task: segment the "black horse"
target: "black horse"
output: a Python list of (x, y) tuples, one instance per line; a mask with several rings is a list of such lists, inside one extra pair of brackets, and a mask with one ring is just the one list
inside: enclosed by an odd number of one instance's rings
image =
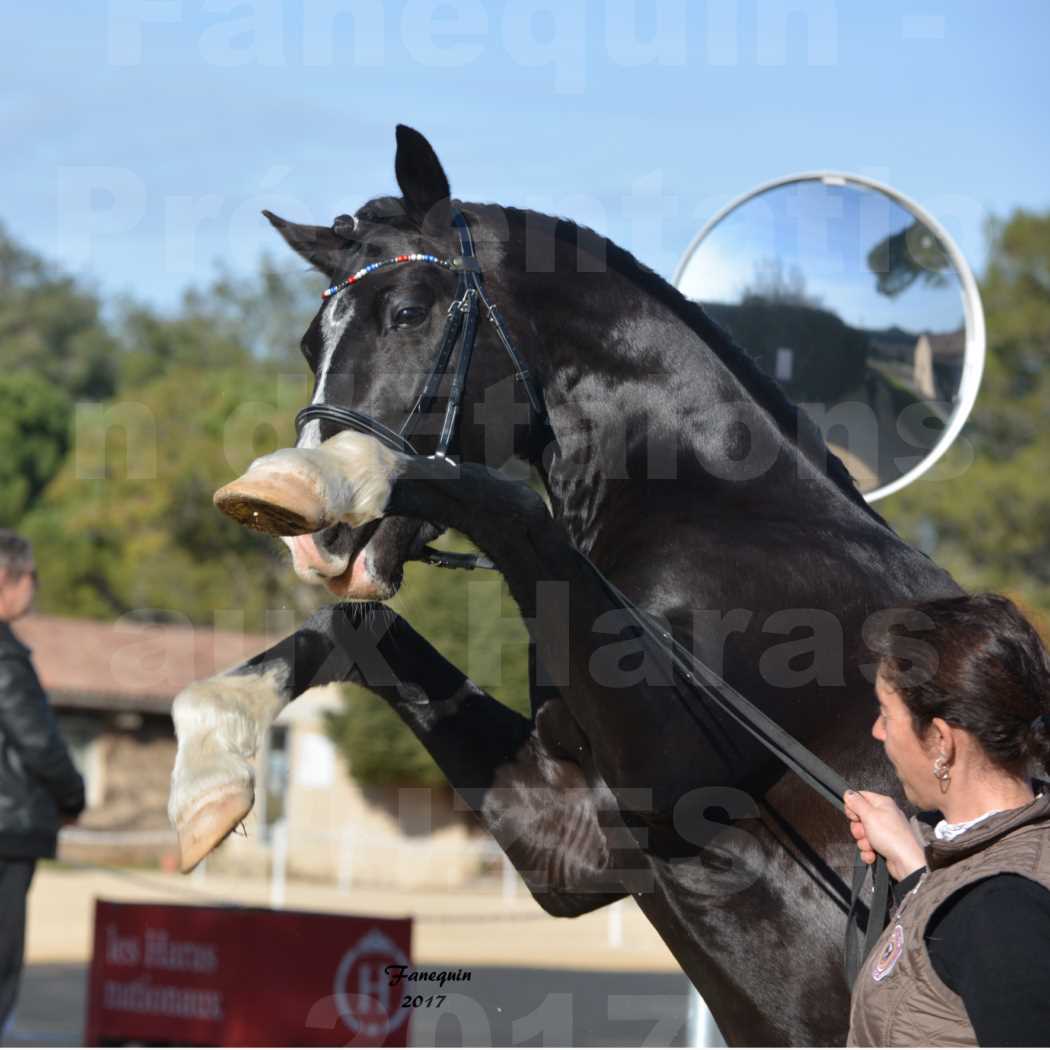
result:
[[(427, 140), (400, 126), (395, 167), (401, 198), (378, 198), (326, 229), (268, 218), (293, 248), (342, 288), (325, 301), (302, 341), (319, 404), (349, 407), (394, 430), (413, 411), (465, 271), (460, 214), (474, 241), (485, 295), (502, 313), (502, 329), (481, 316), (453, 457), (412, 457), (314, 412), (296, 447), (262, 459), (223, 496), (225, 510), (288, 538), (298, 573), (356, 601), (327, 607), (276, 648), (177, 697), (174, 710), (180, 741), (170, 806), (189, 868), (232, 828), (252, 803), (250, 755), (279, 706), (319, 682), (353, 680), (383, 696), (424, 744), (458, 792), (501, 844), (543, 908), (571, 918), (631, 893), (698, 988), (730, 1044), (837, 1044), (845, 1039), (849, 997), (841, 964), (853, 847), (844, 820), (740, 728), (687, 687), (639, 635), (599, 572), (765, 712), (858, 785), (889, 791), (892, 778), (869, 731), (874, 711), (861, 637), (870, 617), (914, 599), (958, 592), (950, 577), (899, 538), (866, 503), (815, 428), (702, 310), (616, 245), (567, 221), (516, 209), (451, 201), (448, 179)], [(381, 602), (399, 587), (403, 565), (445, 527), (466, 533), (503, 573), (531, 634), (531, 718), (520, 717), (471, 682)], [(513, 453), (536, 467), (550, 501), (493, 469)], [(442, 416), (428, 411), (412, 442), (422, 454), (436, 449)], [(519, 344), (521, 361), (504, 353), (501, 330)]]

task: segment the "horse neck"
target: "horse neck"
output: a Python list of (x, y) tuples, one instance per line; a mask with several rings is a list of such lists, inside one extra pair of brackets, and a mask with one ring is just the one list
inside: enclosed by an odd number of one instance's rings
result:
[[(601, 523), (633, 503), (651, 511), (664, 499), (679, 504), (690, 495), (707, 500), (726, 494), (730, 484), (738, 501), (744, 488), (758, 490), (767, 506), (776, 491), (787, 491), (799, 454), (767, 410), (698, 331), (619, 273), (564, 276), (526, 274), (522, 281), (534, 285), (525, 300), (546, 304), (530, 317), (541, 359), (532, 364), (542, 381), (554, 443), (533, 461), (543, 477), (554, 509), (576, 543), (588, 551), (595, 540)], [(742, 421), (753, 439), (775, 451), (771, 463), (754, 478), (727, 476), (725, 456)]]
[[(545, 395), (553, 441), (545, 445), (534, 432), (527, 456), (543, 477), (556, 513), (579, 548), (589, 550), (601, 521), (616, 521), (616, 507), (653, 509), (662, 501), (729, 500), (739, 509), (753, 505), (765, 515), (830, 512), (885, 524), (856, 491), (844, 466), (830, 455), (817, 428), (785, 400), (782, 393), (702, 310), (611, 242), (586, 229), (546, 215), (493, 205), (465, 204), (464, 209), (476, 231), (483, 271), (493, 278), (490, 288)], [(759, 475), (725, 469), (727, 456), (740, 441), (741, 425), (773, 455)], [(681, 455), (669, 464), (669, 446), (676, 444)]]

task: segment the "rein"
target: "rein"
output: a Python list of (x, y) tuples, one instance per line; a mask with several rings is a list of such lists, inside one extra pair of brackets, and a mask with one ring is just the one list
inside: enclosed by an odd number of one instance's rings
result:
[[(475, 342), (481, 306), (513, 365), (515, 378), (524, 384), (530, 405), (530, 424), (547, 420), (541, 389), (534, 384), (527, 366), (508, 335), (502, 317), (486, 295), (469, 225), (459, 209), (452, 209), (452, 223), (459, 237), (460, 255), (449, 259), (423, 253), (404, 254), (372, 263), (322, 292), (325, 302), (377, 270), (410, 263), (433, 264), (457, 274), (457, 288), (447, 316), (435, 359), (417, 400), (397, 432), (361, 412), (328, 403), (310, 404), (297, 413), (295, 421), (298, 434), (313, 419), (374, 437), (393, 451), (410, 456), (421, 455), (410, 440), (423, 416), (431, 410), (458, 348), (437, 448), (430, 458), (453, 461), (449, 453), (458, 433), (461, 405)], [(667, 656), (689, 688), (709, 699), (841, 813), (846, 809), (842, 797), (849, 787), (844, 778), (804, 746), (676, 640), (654, 617), (637, 607), (599, 571), (590, 559), (579, 553), (614, 602), (623, 607), (644, 638)], [(884, 859), (878, 856), (872, 872), (873, 894), (863, 938), (856, 923), (868, 865), (855, 862), (847, 920), (845, 963), (847, 980), (851, 988), (864, 958), (870, 953), (885, 927), (889, 893), (889, 878)], [(487, 557), (446, 552), (427, 547), (419, 560), (445, 568), (497, 568)], [(700, 724), (694, 708), (686, 704), (690, 716)]]
[[(690, 687), (710, 700), (835, 808), (844, 813), (843, 795), (851, 787), (846, 780), (694, 655), (652, 616), (636, 606), (581, 553), (611, 597), (624, 608), (645, 637), (659, 650), (670, 658), (673, 666)], [(868, 866), (858, 859), (854, 865), (847, 916), (844, 963), (848, 985), (852, 988), (862, 963), (874, 948), (886, 925), (889, 900), (889, 876), (884, 858), (877, 856), (872, 872), (872, 897), (863, 939), (855, 925)], [(687, 706), (690, 716), (700, 724), (694, 711)]]

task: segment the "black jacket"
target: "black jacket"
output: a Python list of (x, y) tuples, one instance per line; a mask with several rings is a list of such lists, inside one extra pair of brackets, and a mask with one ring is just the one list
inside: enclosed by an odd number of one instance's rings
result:
[(37, 858), (54, 856), (58, 829), (62, 818), (78, 816), (84, 806), (84, 784), (71, 759), (30, 659), (30, 650), (19, 641), (6, 623), (0, 623), (0, 858)]

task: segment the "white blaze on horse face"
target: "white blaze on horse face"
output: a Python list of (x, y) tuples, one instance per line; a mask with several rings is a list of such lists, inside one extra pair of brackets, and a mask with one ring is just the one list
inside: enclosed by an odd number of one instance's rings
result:
[[(311, 404), (325, 403), (328, 398), (327, 388), (336, 351), (355, 313), (355, 305), (352, 298), (338, 293), (329, 300), (322, 314), (320, 325), (323, 339), (321, 359), (317, 369), (315, 391)], [(297, 442), (297, 448), (317, 448), (321, 443), (320, 420), (311, 420), (304, 426)]]
[[(317, 370), (315, 391), (311, 404), (324, 403), (327, 399), (327, 385), (335, 352), (354, 314), (354, 300), (337, 295), (329, 300), (324, 308), (320, 324), (323, 341), (321, 359)], [(295, 572), (306, 582), (315, 583), (330, 576), (337, 576), (346, 570), (348, 561), (347, 555), (334, 555), (317, 545), (311, 537), (282, 537), (292, 556)], [(301, 430), (295, 448), (316, 450), (322, 443), (320, 420), (309, 420)]]

